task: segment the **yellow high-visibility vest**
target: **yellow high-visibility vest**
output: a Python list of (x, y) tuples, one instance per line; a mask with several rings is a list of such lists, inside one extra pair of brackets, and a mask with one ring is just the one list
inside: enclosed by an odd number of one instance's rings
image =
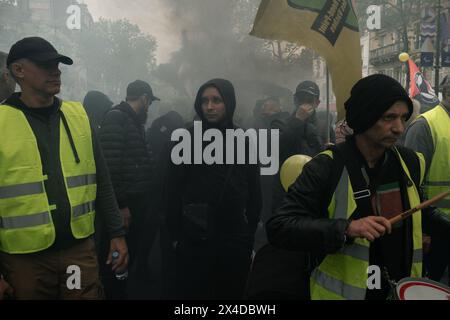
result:
[[(450, 189), (450, 116), (441, 104), (433, 109), (419, 116), (425, 118), (430, 128), (432, 136), (434, 148), (434, 154), (428, 171), (426, 176), (424, 185), (426, 196), (430, 199), (437, 195)], [(447, 197), (435, 204), (435, 206), (445, 213), (450, 215), (450, 196)]]
[[(368, 275), (370, 242), (364, 239), (357, 238), (352, 244), (345, 245), (339, 252), (327, 255), (321, 264), (312, 272), (310, 282), (311, 300), (364, 300), (366, 295)], [(345, 166), (328, 208), (329, 219), (349, 219), (357, 207), (352, 186), (350, 180), (348, 172)], [(413, 258), (411, 272), (411, 277), (422, 277), (422, 236), (421, 211), (413, 216)], [(420, 203), (420, 199), (418, 191), (414, 183), (406, 188), (407, 190), (410, 206), (414, 207)], [(397, 149), (395, 149), (401, 160), (401, 165), (408, 178), (412, 181), (410, 173), (405, 163), (401, 157)], [(422, 155), (419, 154), (421, 173), (421, 179), (423, 179), (425, 167), (425, 162)], [(332, 150), (321, 153), (333, 158)]]
[[(0, 127), (2, 131), (2, 136), (0, 140), (0, 251), (10, 254), (24, 254), (38, 252), (46, 249), (54, 243), (55, 237), (55, 229), (52, 219), (51, 211), (57, 207), (49, 204), (44, 182), (48, 179), (43, 173), (43, 168), (36, 138), (23, 112), (13, 107), (6, 105), (0, 105)], [(85, 239), (94, 233), (95, 202), (97, 189), (96, 178), (96, 167), (94, 156), (91, 129), (87, 115), (81, 104), (76, 102), (63, 102), (61, 108), (72, 136), (75, 147), (79, 156), (79, 164), (75, 159), (67, 131), (61, 119), (60, 128), (60, 160), (65, 183), (65, 187), (71, 207), (71, 212), (60, 212), (60, 214), (71, 214), (71, 229), (73, 236), (77, 239)]]

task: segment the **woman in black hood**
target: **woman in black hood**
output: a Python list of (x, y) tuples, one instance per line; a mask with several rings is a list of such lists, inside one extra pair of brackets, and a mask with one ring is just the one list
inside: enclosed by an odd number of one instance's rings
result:
[[(259, 219), (261, 204), (261, 195), (258, 166), (249, 164), (242, 165), (228, 164), (197, 165), (185, 164), (177, 166), (170, 162), (166, 193), (166, 210), (169, 232), (176, 249), (177, 262), (176, 299), (241, 299), (243, 295), (251, 260), (255, 232)], [(228, 80), (214, 79), (206, 83), (199, 89), (195, 103), (195, 109), (202, 123), (203, 130), (214, 128), (221, 130), (225, 141), (225, 129), (234, 129), (233, 118), (236, 106), (236, 100), (233, 86)], [(228, 154), (224, 142), (224, 155)], [(193, 127), (189, 131), (193, 137)]]
[[(195, 110), (201, 121), (202, 121), (205, 128), (210, 128), (229, 129), (234, 127), (233, 118), (236, 107), (236, 101), (234, 87), (230, 81), (223, 79), (214, 79), (207, 82), (201, 86), (197, 94), (195, 102)], [(217, 114), (218, 109), (213, 107), (221, 102), (217, 100), (218, 98), (222, 100), (224, 111), (225, 112), (224, 117), (215, 122), (212, 118), (208, 119), (210, 112), (213, 116), (213, 119)], [(216, 95), (213, 90), (209, 105), (213, 108), (208, 108), (204, 103), (208, 97), (204, 97), (205, 92), (209, 91), (211, 89), (216, 89)]]

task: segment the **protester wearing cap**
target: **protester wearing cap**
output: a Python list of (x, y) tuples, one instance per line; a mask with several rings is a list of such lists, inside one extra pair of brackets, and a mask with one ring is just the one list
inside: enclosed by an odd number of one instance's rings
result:
[(313, 156), (321, 151), (321, 142), (317, 128), (311, 120), (314, 116), (315, 110), (320, 103), (320, 92), (318, 87), (313, 81), (302, 81), (297, 87), (294, 96), (294, 111), (288, 119), (274, 121), (271, 126), (281, 130), (280, 142), (280, 164), (282, 164), (286, 159), (295, 154), (304, 154)]
[[(324, 144), (320, 136), (319, 131), (317, 126), (316, 109), (320, 103), (320, 90), (316, 83), (309, 81), (303, 81), (297, 87), (293, 99), (295, 108), (292, 114), (286, 119), (280, 119), (272, 122), (272, 128), (280, 130), (279, 155), (280, 153), (280, 167), (290, 157), (297, 154), (307, 155), (313, 157), (324, 149)], [(272, 213), (280, 206), (285, 193), (278, 176), (274, 180), (273, 190)]]
[[(419, 116), (417, 120), (411, 124), (406, 133), (405, 142), (405, 146), (422, 153), (426, 160), (425, 193), (428, 198), (431, 198), (442, 192), (450, 189), (450, 81), (450, 77), (447, 75), (441, 85), (443, 99), (440, 104), (435, 107), (431, 110)], [(450, 243), (438, 237), (433, 237), (431, 243), (431, 247), (429, 255), (427, 268), (429, 277), (434, 280), (440, 281), (446, 269), (450, 264)], [(450, 196), (449, 196), (435, 205), (450, 217)]]
[[(0, 271), (3, 275), (0, 285), (0, 299), (7, 293), (18, 299), (102, 299), (102, 289), (99, 280), (97, 258), (93, 240), (95, 212), (99, 212), (106, 224), (111, 237), (110, 252), (119, 251), (120, 257), (114, 268), (126, 268), (128, 256), (123, 226), (101, 150), (81, 103), (64, 101), (55, 96), (60, 92), (61, 78), (58, 63), (73, 64), (71, 59), (58, 53), (50, 43), (40, 37), (24, 38), (11, 47), (7, 62), (10, 72), (21, 88), (21, 92), (12, 95), (0, 108), (0, 124), (2, 131), (0, 142), (0, 242)], [(3, 293), (5, 281), (13, 288)], [(81, 276), (81, 282), (75, 279)], [(75, 266), (80, 269), (71, 269)], [(73, 280), (68, 279), (74, 275)]]
[(310, 287), (311, 299), (385, 300), (389, 295), (390, 287), (385, 278), (381, 278), (381, 289), (368, 286), (368, 267), (372, 265), (385, 269), (392, 280), (397, 281), (406, 277), (422, 277), (422, 232), (445, 235), (450, 233), (450, 221), (433, 208), (429, 208), (393, 225), (388, 221), (393, 217), (419, 204), (422, 200), (419, 189), (425, 173), (424, 158), (410, 149), (395, 146), (396, 141), (405, 129), (404, 124), (412, 112), (412, 102), (400, 84), (392, 78), (382, 75), (372, 75), (361, 80), (353, 87), (350, 98), (346, 103), (347, 121), (355, 133), (347, 138), (345, 142), (319, 154), (304, 167), (300, 176), (290, 189), (275, 217), (266, 224), (269, 241), (277, 247), (305, 252), (310, 256), (303, 264), (306, 269), (310, 263)]
[[(148, 195), (151, 187), (151, 160), (144, 132), (144, 124), (146, 123), (148, 110), (153, 101), (160, 100), (153, 93), (151, 86), (142, 80), (136, 80), (128, 85), (126, 100), (111, 109), (105, 116), (100, 132), (100, 140), (112, 180), (113, 186), (128, 233), (127, 238), (130, 252), (132, 269), (135, 273), (139, 285), (144, 285), (148, 275), (147, 260), (154, 236), (153, 229), (148, 225), (149, 211)], [(130, 287), (131, 297), (138, 298), (134, 295), (138, 288)], [(129, 277), (135, 277), (131, 273)]]

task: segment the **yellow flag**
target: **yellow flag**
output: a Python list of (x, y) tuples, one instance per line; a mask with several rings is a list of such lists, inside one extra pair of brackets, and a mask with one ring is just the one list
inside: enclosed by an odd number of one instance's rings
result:
[(358, 29), (358, 22), (351, 0), (262, 0), (254, 24), (253, 29), (250, 34), (257, 37), (274, 40), (282, 40), (299, 44), (314, 50), (326, 60), (333, 83), (333, 88), (336, 98), (336, 104), (339, 121), (345, 117), (344, 102), (349, 98), (351, 89), (356, 82), (362, 77), (362, 65), (360, 41), (360, 35)]

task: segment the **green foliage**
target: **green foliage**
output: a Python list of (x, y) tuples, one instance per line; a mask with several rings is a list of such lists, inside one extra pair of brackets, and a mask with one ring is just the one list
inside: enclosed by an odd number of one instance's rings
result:
[(96, 88), (102, 90), (114, 99), (119, 99), (124, 97), (124, 92), (127, 84), (132, 81), (138, 79), (147, 80), (150, 73), (155, 66), (155, 51), (157, 47), (156, 41), (152, 36), (142, 33), (138, 26), (133, 24), (126, 20), (122, 20), (114, 21), (101, 19), (90, 28), (82, 31), (78, 47), (79, 55), (87, 69), (88, 89)]
[(157, 46), (156, 40), (152, 36), (145, 34), (135, 25), (126, 20), (111, 21), (107, 20), (101, 20), (88, 26), (82, 26), (81, 30), (70, 30), (66, 27), (64, 14), (60, 19), (36, 22), (32, 20), (30, 11), (22, 6), (21, 2), (16, 6), (14, 1), (0, 0), (0, 48), (6, 51), (17, 41), (27, 36), (40, 36), (51, 42), (60, 52), (73, 58), (75, 65), (68, 67), (62, 66), (63, 78), (62, 96), (66, 99), (82, 100), (87, 90), (100, 90), (106, 93), (114, 100), (123, 99), (125, 90), (128, 83), (139, 78), (146, 80), (155, 66), (155, 53)]

